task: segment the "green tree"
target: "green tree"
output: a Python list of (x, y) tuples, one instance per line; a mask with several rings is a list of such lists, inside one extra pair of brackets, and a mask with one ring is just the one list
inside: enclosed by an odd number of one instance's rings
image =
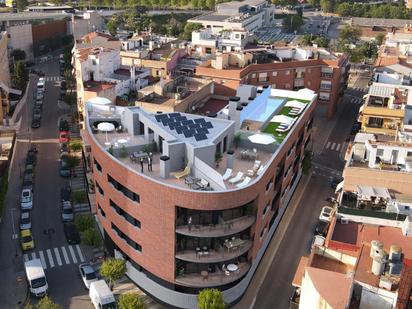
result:
[(51, 0), (51, 2), (55, 5), (62, 5), (63, 3), (63, 1), (61, 0)]
[(312, 44), (312, 35), (308, 33), (307, 33), (302, 36), (301, 36), (299, 40), (299, 44), (303, 46), (311, 46)]
[(186, 23), (185, 27), (184, 27), (182, 35), (181, 35), (183, 39), (187, 40), (191, 40), (191, 36), (193, 31), (198, 30), (202, 28), (202, 25), (193, 23)]
[(345, 25), (341, 30), (339, 35), (339, 39), (346, 42), (346, 43), (350, 43), (355, 44), (359, 41), (361, 33), (361, 29), (359, 27), (355, 27), (350, 25)]
[(146, 307), (145, 303), (143, 301), (140, 296), (136, 293), (128, 293), (124, 294), (121, 294), (118, 299), (117, 302), (117, 308), (120, 309), (145, 309)]
[(381, 33), (379, 34), (375, 37), (375, 41), (378, 46), (382, 45), (385, 40), (385, 34)]
[(117, 27), (118, 27), (117, 23), (113, 20), (109, 20), (107, 23), (107, 28), (109, 32), (112, 36), (115, 36), (117, 33)]
[(350, 16), (352, 13), (352, 5), (348, 3), (344, 2), (339, 4), (336, 9), (336, 13), (340, 15), (341, 16)]
[(323, 12), (332, 12), (333, 10), (334, 2), (330, 0), (320, 0), (320, 5)]
[(28, 75), (24, 62), (20, 61), (17, 61), (15, 64), (15, 83), (18, 88), (19, 89), (23, 91), (24, 91), (25, 88), (28, 80)]
[(101, 237), (99, 233), (96, 229), (95, 227), (91, 228), (90, 228), (85, 231), (84, 231), (82, 240), (85, 245), (93, 247), (98, 248), (101, 246), (102, 242)]
[(90, 5), (96, 9), (102, 5), (102, 0), (91, 0), (90, 3)]
[(319, 7), (320, 5), (320, 0), (308, 0), (308, 4), (314, 7)]
[(199, 6), (199, 0), (191, 0), (191, 4), (193, 8), (198, 8)]
[(206, 0), (206, 6), (209, 10), (213, 10), (214, 9), (216, 4), (215, 0)]
[(69, 144), (69, 147), (71, 151), (77, 152), (81, 150), (83, 146), (82, 140), (71, 140)]
[(109, 258), (102, 263), (100, 270), (100, 275), (104, 277), (109, 280), (109, 285), (112, 287), (115, 281), (118, 280), (124, 276), (126, 272), (126, 265), (124, 260), (122, 259)]
[(329, 46), (330, 40), (329, 38), (325, 37), (319, 37), (319, 36), (315, 38), (313, 42), (319, 47), (321, 47), (325, 48)]
[(28, 5), (28, 0), (16, 0), (16, 4), (18, 11), (22, 11), (25, 10)]
[(108, 8), (113, 8), (113, 0), (103, 0), (104, 6)]
[(35, 309), (61, 309), (63, 308), (59, 305), (55, 303), (46, 295), (47, 296), (45, 296), (39, 300), (39, 302), (35, 305)]
[(26, 54), (24, 50), (16, 49), (14, 49), (11, 54), (11, 55), (14, 59), (14, 61), (25, 60), (26, 56)]
[(68, 155), (66, 159), (66, 161), (67, 165), (70, 170), (70, 172), (77, 166), (78, 166), (80, 162), (80, 158), (78, 156)]
[(198, 295), (198, 305), (199, 309), (224, 309), (226, 306), (221, 291), (217, 289), (203, 289)]

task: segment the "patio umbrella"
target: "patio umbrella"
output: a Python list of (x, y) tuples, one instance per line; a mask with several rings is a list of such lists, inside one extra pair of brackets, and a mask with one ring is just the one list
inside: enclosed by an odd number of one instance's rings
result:
[(272, 136), (274, 135), (257, 133), (248, 137), (248, 138), (252, 143), (259, 144), (267, 145), (275, 142), (277, 140)]
[(271, 120), (271, 122), (282, 123), (289, 125), (293, 123), (294, 119), (294, 118), (289, 117), (285, 115), (275, 115)]
[(115, 130), (115, 125), (109, 122), (101, 122), (103, 123), (99, 123), (97, 127), (99, 131), (105, 132), (106, 134), (106, 143), (104, 144), (109, 144), (108, 141), (107, 136), (107, 132), (111, 132)]
[(103, 97), (95, 97), (88, 100), (89, 104), (90, 103), (102, 105), (109, 105), (113, 103), (108, 99)]

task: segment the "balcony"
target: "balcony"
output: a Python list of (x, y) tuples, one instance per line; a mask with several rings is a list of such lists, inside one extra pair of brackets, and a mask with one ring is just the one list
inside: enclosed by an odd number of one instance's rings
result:
[(218, 250), (209, 250), (207, 255), (200, 253), (200, 254), (193, 250), (180, 251), (176, 253), (176, 258), (184, 261), (198, 263), (217, 263), (226, 261), (234, 259), (242, 255), (248, 251), (252, 246), (253, 242), (249, 240), (244, 240), (242, 245), (233, 250), (230, 250), (222, 248)]
[(331, 79), (333, 76), (333, 74), (332, 73), (328, 73), (322, 72), (321, 74), (321, 78)]
[(207, 276), (203, 276), (199, 273), (191, 273), (185, 274), (176, 278), (175, 282), (180, 285), (191, 287), (203, 288), (220, 286), (228, 284), (241, 278), (247, 273), (250, 267), (250, 263), (239, 263), (237, 271), (233, 272), (226, 273), (220, 270), (215, 272), (207, 273)]
[(206, 237), (204, 238), (213, 237), (222, 237), (232, 235), (240, 232), (248, 228), (254, 224), (255, 220), (254, 216), (247, 215), (235, 219), (224, 221), (218, 224), (200, 225), (194, 225), (190, 227), (187, 225), (178, 226), (176, 229), (176, 233), (188, 236), (195, 237)]

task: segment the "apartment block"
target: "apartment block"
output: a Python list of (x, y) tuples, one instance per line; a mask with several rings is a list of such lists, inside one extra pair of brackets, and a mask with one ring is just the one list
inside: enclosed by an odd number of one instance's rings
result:
[(275, 6), (270, 5), (266, 0), (249, 0), (247, 1), (234, 1), (218, 4), (215, 12), (199, 16), (193, 17), (187, 21), (191, 23), (201, 24), (203, 27), (211, 30), (214, 35), (225, 29), (233, 30), (242, 29), (248, 32), (252, 33), (258, 29), (265, 26), (274, 26)]
[(334, 112), (340, 97), (346, 88), (349, 69), (348, 58), (343, 54), (336, 55), (322, 49), (291, 47), (266, 50), (261, 50), (225, 53), (217, 53), (215, 58), (206, 61), (196, 67), (196, 75), (206, 79), (212, 79), (215, 83), (215, 95), (230, 96), (235, 94), (236, 90), (241, 84), (260, 85), (269, 85), (275, 88), (290, 90), (295, 90), (306, 88), (316, 91), (319, 102), (327, 106), (327, 113), (330, 117)]
[[(148, 111), (137, 106), (129, 107), (86, 103), (86, 126), (82, 133), (96, 189), (96, 210), (98, 220), (104, 232), (104, 240), (110, 254), (126, 260), (128, 277), (144, 290), (169, 306), (180, 308), (197, 308), (197, 293), (204, 288), (220, 288), (227, 303), (234, 303), (243, 295), (295, 190), (301, 176), (303, 159), (310, 146), (313, 120), (313, 111), (317, 103), (317, 94), (307, 88), (296, 91), (241, 85), (237, 93), (220, 112), (209, 117), (179, 112)], [(111, 124), (112, 129), (102, 133), (99, 128), (102, 122)]]

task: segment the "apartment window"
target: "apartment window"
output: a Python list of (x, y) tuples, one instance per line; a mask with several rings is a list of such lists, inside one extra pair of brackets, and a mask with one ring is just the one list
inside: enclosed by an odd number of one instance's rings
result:
[(262, 216), (264, 217), (270, 208), (270, 207), (269, 203), (263, 210)]
[(370, 116), (368, 123), (368, 124), (370, 127), (374, 127), (381, 128), (383, 125), (383, 118), (371, 117)]
[(320, 88), (323, 89), (329, 90), (333, 87), (332, 86), (330, 81), (321, 81), (321, 83)]
[(252, 75), (252, 78), (256, 78), (256, 74), (254, 72)]
[(235, 38), (238, 39), (240, 38), (240, 34), (235, 34)]
[(92, 160), (94, 160), (94, 164), (97, 170), (101, 173), (102, 171), (102, 167), (101, 166), (95, 158)]
[(266, 227), (261, 231), (260, 236), (261, 240), (262, 239), (266, 232), (267, 228)]
[(111, 223), (111, 227), (113, 231), (117, 233), (117, 235), (121, 238), (131, 247), (136, 250), (140, 252), (142, 252), (142, 248), (141, 245), (140, 245), (134, 241), (121, 231), (115, 224)]
[(376, 155), (379, 157), (382, 157), (384, 153), (384, 150), (382, 149), (377, 149)]
[(128, 213), (121, 208), (115, 203), (110, 199), (110, 206), (116, 211), (118, 215), (122, 216), (123, 218), (124, 219), (134, 226), (140, 228), (141, 228), (141, 224), (139, 220), (138, 220)]
[(104, 191), (103, 190), (97, 181), (95, 181), (96, 185), (97, 188), (99, 193), (103, 196), (104, 196)]
[(302, 87), (303, 89), (304, 85), (304, 80), (302, 79), (296, 79), (294, 82), (294, 87), (299, 87), (297, 88)]
[(114, 179), (114, 178), (109, 175), (107, 175), (108, 181), (111, 185), (124, 195), (131, 200), (135, 202), (140, 202), (140, 198), (138, 194), (137, 194), (125, 187)]
[(274, 71), (276, 72), (272, 72), (272, 76), (277, 76), (278, 72)]
[(286, 70), (285, 73), (285, 75), (290, 75), (290, 71), (288, 70)]
[(290, 149), (289, 149), (287, 153), (287, 157), (289, 157), (293, 149), (294, 145), (292, 145)]
[(267, 74), (266, 72), (264, 73), (259, 73), (259, 81), (262, 82), (267, 81)]
[(267, 184), (266, 187), (266, 191), (268, 191), (271, 187), (273, 183), (273, 182), (272, 178)]
[(205, 48), (205, 53), (208, 54), (212, 54), (212, 49), (208, 47)]
[(329, 101), (330, 97), (330, 93), (324, 92), (319, 92), (319, 99), (322, 101)]

